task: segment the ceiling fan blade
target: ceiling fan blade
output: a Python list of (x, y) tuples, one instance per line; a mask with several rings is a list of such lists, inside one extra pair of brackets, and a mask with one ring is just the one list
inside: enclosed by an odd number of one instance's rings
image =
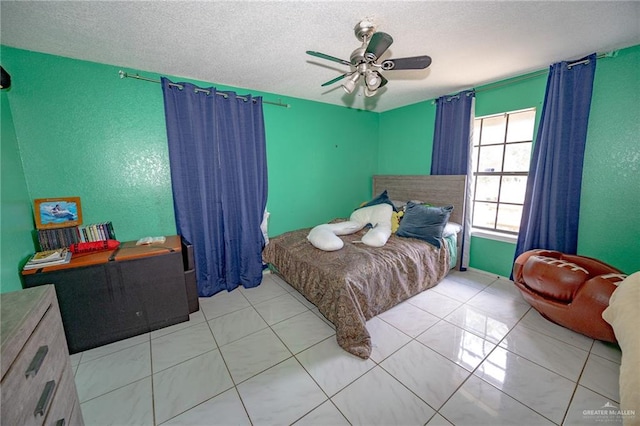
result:
[(377, 88), (382, 88), (384, 86), (388, 83), (388, 80), (383, 76), (379, 73), (381, 79), (381, 83), (379, 87)]
[(341, 80), (353, 73), (346, 73), (342, 75), (324, 83), (321, 85), (322, 87), (330, 85), (336, 83), (336, 82)]
[(381, 57), (393, 42), (392, 38), (389, 34), (382, 32), (377, 32), (372, 35), (365, 52), (366, 56), (374, 55), (374, 58), (369, 59), (376, 60)]
[(385, 60), (381, 64), (382, 70), (394, 70), (417, 69), (424, 69), (428, 67), (432, 62), (431, 57), (424, 55), (426, 56), (421, 56), (402, 58)]
[(328, 55), (319, 52), (311, 51), (306, 51), (307, 54), (324, 59), (340, 63), (351, 67), (351, 63), (348, 61), (341, 59)]

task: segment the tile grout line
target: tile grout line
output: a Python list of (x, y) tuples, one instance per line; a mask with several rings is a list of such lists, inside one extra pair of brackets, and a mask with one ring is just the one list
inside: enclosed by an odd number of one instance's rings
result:
[[(286, 358), (267, 368), (254, 374), (241, 382), (237, 383), (231, 374), (229, 367), (211, 327), (210, 322), (223, 316), (213, 318), (209, 320), (203, 310), (202, 314), (213, 339), (215, 346), (213, 349), (209, 350), (157, 372), (153, 372), (153, 348), (151, 334), (148, 332), (148, 339), (145, 343), (149, 344), (150, 367), (151, 371), (151, 395), (153, 424), (157, 425), (155, 396), (154, 389), (154, 378), (155, 374), (186, 362), (217, 349), (225, 365), (227, 373), (231, 379), (232, 386), (189, 408), (164, 421), (166, 422), (189, 411), (198, 406), (219, 396), (233, 387), (237, 396), (242, 404), (245, 413), (250, 423), (253, 424), (246, 405), (239, 392), (238, 386), (248, 381), (270, 369), (279, 365), (289, 360), (292, 356), (298, 364), (312, 381), (321, 391), (327, 397), (321, 403), (311, 409), (293, 422), (294, 423), (299, 421), (324, 404), (325, 402), (330, 401), (333, 406), (348, 423), (349, 421), (345, 415), (336, 405), (332, 398), (349, 387), (355, 382), (370, 372), (377, 366), (401, 385), (413, 395), (429, 407), (434, 409), (434, 413), (427, 421), (427, 423), (433, 420), (437, 414), (441, 416), (446, 420), (449, 421), (439, 410), (443, 408), (460, 390), (476, 372), (482, 365), (495, 351), (497, 347), (524, 359), (536, 366), (544, 369), (565, 379), (575, 384), (568, 403), (561, 420), (559, 424), (562, 424), (567, 419), (571, 405), (574, 401), (581, 380), (586, 371), (589, 359), (592, 354), (600, 359), (602, 359), (614, 364), (621, 365), (610, 357), (593, 352), (596, 345), (596, 340), (592, 340), (588, 350), (570, 343), (564, 341), (555, 336), (541, 332), (524, 324), (523, 319), (534, 309), (530, 306), (519, 318), (514, 325), (510, 327), (506, 334), (499, 340), (495, 343), (475, 333), (459, 326), (424, 309), (409, 302), (410, 298), (400, 303), (407, 303), (416, 308), (433, 316), (439, 320), (429, 326), (415, 337), (398, 328), (380, 316), (380, 320), (385, 324), (404, 335), (409, 337), (408, 341), (383, 358), (378, 362), (370, 358), (373, 363), (373, 367), (367, 370), (334, 393), (333, 397), (328, 395), (297, 357), (300, 354), (330, 339), (335, 339), (335, 329), (333, 334), (313, 344), (294, 353), (272, 327), (276, 325), (311, 311), (316, 316), (322, 320), (317, 313), (307, 306), (294, 296), (285, 288), (279, 283), (271, 279), (273, 283), (290, 295), (305, 307), (304, 311), (281, 320), (273, 324), (269, 324), (255, 307), (256, 304), (264, 303), (279, 297), (283, 297), (284, 294), (277, 295), (260, 301), (255, 304), (249, 300), (247, 296), (241, 291), (239, 292), (251, 307), (266, 324), (266, 327), (235, 340), (226, 344), (229, 344), (268, 328), (277, 338), (280, 343), (285, 347), (289, 354)], [(457, 366), (464, 369), (467, 375), (464, 379), (444, 401), (438, 409), (435, 409), (423, 399), (410, 389), (394, 375), (385, 369), (381, 364), (412, 342), (414, 341), (443, 357)], [(520, 325), (526, 329), (534, 332), (552, 340), (565, 343), (573, 348), (586, 352), (587, 356), (576, 381), (574, 381), (538, 363), (533, 361), (526, 356), (513, 352), (508, 348), (502, 347), (500, 345), (516, 327)], [(441, 321), (467, 332), (493, 345), (493, 348), (489, 351), (471, 371), (468, 370), (438, 351), (416, 339), (420, 336), (441, 322)], [(476, 309), (482, 312), (487, 312), (480, 308), (467, 303), (474, 298), (484, 292), (497, 296), (502, 296), (488, 290), (491, 286), (500, 280), (500, 276), (464, 302), (452, 298), (448, 295), (435, 291), (441, 296), (450, 298), (460, 304), (456, 309), (466, 306)], [(83, 361), (86, 351), (80, 353), (79, 358), (74, 371), (74, 379), (80, 368), (81, 364), (95, 361), (118, 352), (131, 348), (136, 345), (132, 345), (88, 361)], [(506, 396), (546, 419), (551, 421), (550, 419), (516, 398), (504, 392), (496, 386), (480, 377), (475, 376), (487, 384), (488, 384)], [(148, 376), (133, 382), (109, 391), (83, 402), (83, 404), (129, 385), (145, 380)], [(159, 337), (158, 338), (181, 332), (186, 328), (198, 325), (194, 324)], [(610, 399), (600, 392), (591, 389), (585, 386), (584, 388), (604, 398)], [(455, 280), (457, 284), (466, 285)], [(230, 314), (238, 311), (239, 309), (226, 314)], [(297, 291), (294, 287), (293, 291)]]
[(151, 397), (152, 419), (153, 425), (157, 425), (156, 407), (155, 400), (154, 372), (153, 369), (153, 347), (150, 334), (149, 335), (149, 343), (148, 341), (149, 347), (150, 364), (151, 380)]
[[(291, 350), (277, 333), (272, 327), (272, 326), (305, 313), (311, 312), (315, 315), (312, 310), (306, 306), (298, 300), (307, 310), (303, 312), (273, 324), (269, 324), (265, 319), (266, 324), (276, 336), (292, 355), (292, 357), (298, 364), (307, 375), (326, 397), (327, 399), (323, 401), (318, 405), (314, 407), (306, 413), (299, 418), (292, 422), (292, 424), (298, 422), (304, 417), (312, 412), (328, 401), (332, 404), (345, 419), (350, 423), (347, 418), (342, 412), (335, 404), (331, 398), (315, 379), (307, 370), (302, 364), (296, 355), (301, 353), (331, 338), (335, 339), (335, 332), (330, 336), (317, 342), (312, 345), (308, 347), (303, 349), (296, 354)], [(360, 376), (341, 389), (345, 388), (362, 376)], [(256, 312), (264, 319), (260, 313), (256, 308)], [(275, 365), (277, 365), (291, 358), (288, 358)], [(255, 305), (251, 304), (254, 309), (255, 309)], [(291, 294), (288, 290), (286, 294)], [(261, 373), (257, 373), (254, 377)], [(319, 319), (324, 322), (322, 318)], [(293, 295), (292, 297), (297, 300)], [(293, 289), (297, 292), (295, 288)], [(365, 372), (363, 375), (367, 373)], [(338, 391), (336, 394), (340, 392)], [(275, 284), (279, 285), (278, 283)], [(271, 368), (275, 366), (270, 367)]]

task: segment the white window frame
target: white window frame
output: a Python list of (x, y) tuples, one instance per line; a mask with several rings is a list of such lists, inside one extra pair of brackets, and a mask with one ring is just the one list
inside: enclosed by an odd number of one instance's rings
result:
[[(528, 178), (529, 171), (521, 172), (505, 172), (501, 170), (496, 172), (480, 172), (474, 168), (470, 174), (472, 186), (471, 197), (471, 214), (470, 221), (472, 225), (471, 235), (511, 243), (516, 243), (518, 236), (518, 232), (516, 232), (493, 228), (479, 227), (473, 227), (474, 208), (476, 199), (476, 193), (477, 183), (476, 176), (524, 176)], [(474, 117), (474, 129), (476, 120), (481, 120), (501, 116), (507, 116), (507, 123), (505, 127), (504, 139), (501, 143), (491, 144), (482, 146), (503, 146), (502, 163), (504, 167), (504, 150), (507, 145), (514, 143), (531, 143), (531, 152), (533, 151), (533, 147), (535, 131), (535, 123), (530, 140), (507, 142), (506, 140), (509, 122), (509, 115), (529, 111), (536, 111), (535, 107), (487, 115), (479, 117)], [(480, 145), (481, 135), (477, 138), (478, 145), (473, 144), (476, 138), (472, 138), (471, 143), (470, 152), (474, 153), (474, 147)], [(498, 200), (496, 204), (499, 208), (499, 204), (524, 205), (519, 203), (510, 203), (500, 202), (500, 192), (501, 188), (499, 186), (498, 195)], [(476, 169), (480, 164), (479, 159), (472, 159), (471, 163), (476, 165)], [(479, 156), (481, 150), (477, 150)], [(495, 212), (498, 214), (498, 207)]]

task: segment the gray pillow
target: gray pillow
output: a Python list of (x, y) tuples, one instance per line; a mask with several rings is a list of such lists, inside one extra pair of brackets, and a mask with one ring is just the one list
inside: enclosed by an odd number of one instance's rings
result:
[(396, 235), (403, 237), (415, 238), (423, 240), (439, 248), (441, 247), (442, 234), (447, 222), (454, 207), (452, 206), (436, 207), (408, 202), (405, 209), (405, 212), (400, 222)]

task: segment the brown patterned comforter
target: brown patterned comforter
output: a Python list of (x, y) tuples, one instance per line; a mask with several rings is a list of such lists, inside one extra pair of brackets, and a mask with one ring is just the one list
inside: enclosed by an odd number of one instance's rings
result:
[(357, 243), (368, 229), (349, 235), (341, 236), (346, 246), (335, 252), (325, 252), (314, 247), (306, 238), (311, 228), (286, 233), (271, 239), (263, 253), (264, 260), (274, 266), (282, 277), (315, 305), (324, 316), (335, 325), (338, 344), (347, 351), (366, 360), (371, 354), (371, 339), (366, 327), (366, 321), (405, 300), (439, 283), (449, 270), (449, 255), (445, 241), (441, 250), (421, 240), (399, 237), (393, 234), (384, 247), (376, 248)]

